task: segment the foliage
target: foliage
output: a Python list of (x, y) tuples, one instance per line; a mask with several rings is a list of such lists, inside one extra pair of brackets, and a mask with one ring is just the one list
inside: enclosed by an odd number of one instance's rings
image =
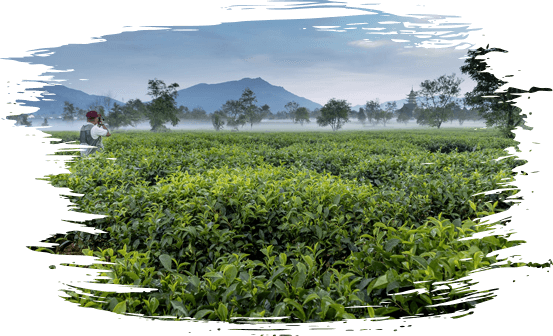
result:
[(240, 107), (242, 111), (242, 115), (244, 116), (244, 121), (250, 124), (251, 129), (254, 123), (256, 124), (261, 122), (263, 115), (261, 110), (258, 106), (254, 104), (257, 100), (252, 90), (247, 87), (242, 94), (239, 100)]
[(481, 47), (475, 50), (469, 50), (464, 65), (460, 68), (461, 72), (469, 75), (477, 84), (473, 90), (465, 94), (467, 105), (474, 107), (485, 121), (488, 127), (495, 126), (499, 127), (503, 135), (510, 138), (514, 138), (514, 134), (512, 130), (519, 126), (524, 127), (524, 115), (521, 114), (522, 110), (514, 105), (512, 100), (524, 93), (530, 93), (538, 91), (551, 91), (551, 88), (539, 88), (533, 87), (528, 91), (510, 87), (503, 91), (495, 92), (501, 87), (508, 83), (499, 79), (485, 69), (490, 68), (484, 59), (486, 54), (493, 52), (498, 52), (505, 53), (508, 51), (498, 48), (490, 48), (488, 44), (485, 49)]
[(367, 118), (366, 116), (363, 108), (359, 108), (358, 116), (357, 117), (360, 122), (364, 125), (365, 121)]
[(395, 116), (397, 109), (397, 105), (395, 101), (393, 102), (387, 102), (384, 109), (385, 110), (381, 110), (381, 118), (380, 118), (384, 126), (386, 126), (386, 123)]
[(68, 102), (69, 101), (65, 101), (64, 104), (63, 112), (62, 116), (62, 120), (66, 121), (70, 121), (73, 122), (77, 116), (77, 112), (73, 104)]
[(406, 107), (405, 105), (397, 111), (398, 115), (396, 120), (399, 124), (400, 122), (406, 124), (410, 121), (409, 111)]
[(382, 112), (380, 107), (380, 103), (378, 99), (375, 100), (367, 101), (365, 105), (365, 111), (367, 122), (368, 122), (373, 125), (375, 125), (379, 123), (382, 115)]
[(319, 126), (324, 127), (330, 125), (333, 131), (339, 130), (345, 123), (349, 121), (348, 117), (350, 109), (351, 104), (344, 100), (339, 100), (332, 98), (321, 109), (321, 115), (317, 118), (317, 122)]
[(148, 81), (148, 93), (153, 99), (152, 101), (146, 104), (145, 115), (149, 121), (152, 131), (166, 130), (165, 123), (170, 122), (175, 127), (179, 121), (177, 116), (178, 112), (178, 108), (176, 106), (176, 98), (178, 94), (177, 89), (179, 86), (176, 82), (168, 86), (161, 80), (154, 79)]
[(285, 109), (287, 110), (287, 115), (292, 119), (294, 123), (300, 123), (301, 127), (305, 122), (309, 123), (309, 113), (308, 109), (304, 107), (300, 107), (296, 102), (292, 101), (293, 102), (290, 102), (285, 105)]
[(434, 80), (426, 80), (420, 84), (421, 88), (416, 94), (422, 98), (421, 106), (416, 109), (417, 113), (417, 123), (424, 125), (428, 125), (439, 129), (442, 123), (449, 121), (452, 116), (452, 110), (456, 104), (454, 98), (458, 96), (460, 91), (460, 86), (462, 79), (455, 77), (455, 73), (449, 76), (443, 75)]
[[(84, 253), (115, 264), (93, 264), (92, 268), (106, 271), (98, 282), (137, 286), (156, 289), (148, 293), (116, 293), (82, 290), (84, 294), (69, 292), (69, 301), (114, 312), (162, 316), (167, 315), (226, 321), (236, 317), (292, 316), (287, 321), (337, 321), (345, 318), (398, 317), (445, 313), (473, 307), (474, 303), (453, 303), (471, 293), (454, 284), (444, 290), (433, 283), (464, 277), (474, 270), (498, 266), (491, 252), (518, 244), (500, 236), (463, 240), (458, 239), (487, 230), (491, 224), (477, 225), (476, 219), (508, 208), (507, 199), (518, 192), (507, 189), (495, 195), (478, 194), (499, 188), (512, 177), (511, 169), (520, 164), (513, 156), (497, 160), (514, 141), (495, 137), (492, 131), (449, 130), (441, 134), (431, 131), (416, 131), (270, 134), (259, 133), (173, 132), (171, 136), (141, 132), (126, 132), (105, 140), (106, 150), (91, 160), (77, 160), (71, 163), (70, 173), (49, 177), (52, 184), (85, 195), (68, 197), (84, 212), (107, 215), (88, 224), (108, 233), (100, 236), (81, 232), (58, 238), (60, 243), (72, 240)], [(78, 136), (78, 132), (52, 132), (56, 138), (69, 141)], [(431, 305), (451, 301), (449, 306)]]
[(212, 114), (211, 118), (214, 129), (217, 131), (221, 130), (224, 126), (225, 122), (224, 120), (225, 116), (223, 112), (219, 110), (217, 110)]

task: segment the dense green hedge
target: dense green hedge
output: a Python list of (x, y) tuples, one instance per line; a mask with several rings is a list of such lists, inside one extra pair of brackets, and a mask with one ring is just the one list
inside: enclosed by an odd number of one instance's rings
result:
[[(496, 137), (489, 131), (443, 131), (418, 131), (315, 133), (250, 133), (176, 132), (165, 134), (127, 131), (105, 139), (106, 152), (97, 154), (91, 159), (76, 159), (70, 166), (71, 173), (49, 177), (53, 185), (72, 189), (84, 197), (69, 197), (85, 212), (109, 215), (90, 224), (109, 233), (95, 236), (85, 233), (70, 233), (57, 241), (72, 240), (88, 255), (95, 255), (116, 265), (95, 265), (94, 268), (114, 270), (104, 282), (156, 288), (156, 293), (128, 294), (91, 292), (105, 299), (97, 300), (71, 292), (72, 301), (88, 306), (120, 312), (227, 320), (232, 317), (293, 316), (302, 321), (319, 321), (378, 316), (398, 317), (408, 315), (443, 313), (470, 307), (472, 302), (440, 307), (427, 307), (433, 303), (455, 299), (467, 294), (457, 288), (443, 292), (431, 292), (433, 282), (459, 278), (474, 270), (497, 262), (489, 253), (515, 244), (500, 236), (476, 240), (456, 240), (488, 227), (474, 224), (474, 219), (508, 208), (505, 198), (516, 192), (505, 191), (497, 195), (470, 195), (499, 188), (512, 177), (511, 168), (521, 163), (512, 158), (497, 161), (514, 142)], [(71, 141), (71, 134), (53, 134), (65, 141)], [(415, 289), (423, 292), (400, 295), (396, 293)], [(371, 304), (375, 308), (346, 308)]]

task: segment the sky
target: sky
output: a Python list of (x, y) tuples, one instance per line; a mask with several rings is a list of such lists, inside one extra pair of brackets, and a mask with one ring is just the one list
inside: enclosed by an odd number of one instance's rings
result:
[(475, 82), (460, 72), (469, 44), (463, 41), (468, 31), (479, 29), (467, 24), (436, 24), (434, 20), (445, 17), (436, 15), (416, 18), (396, 16), (366, 9), (347, 16), (321, 18), (235, 22), (203, 26), (156, 27), (152, 30), (128, 32), (104, 36), (95, 43), (85, 44), (71, 44), (49, 49), (40, 49), (33, 57), (13, 58), (21, 61), (52, 66), (59, 72), (53, 73), (55, 82), (90, 94), (107, 95), (121, 101), (138, 98), (144, 101), (152, 99), (147, 94), (147, 80), (158, 78), (167, 84), (176, 83), (182, 89), (201, 83), (213, 84), (245, 78), (262, 78), (273, 85), (280, 86), (297, 95), (323, 105), (331, 98), (348, 100), (353, 106), (365, 104), (369, 100), (378, 99), (382, 102), (404, 99), (411, 89), (418, 90), (422, 81), (435, 79), (442, 75), (454, 73), (463, 80), (461, 95), (475, 87)]

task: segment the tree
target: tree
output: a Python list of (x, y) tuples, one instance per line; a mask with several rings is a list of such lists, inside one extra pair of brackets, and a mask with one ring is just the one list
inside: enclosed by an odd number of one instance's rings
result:
[(147, 108), (145, 104), (139, 99), (132, 99), (127, 101), (123, 107), (123, 113), (125, 117), (126, 122), (129, 126), (136, 127), (138, 123), (147, 120), (146, 113), (147, 115)]
[(296, 111), (294, 115), (294, 120), (293, 118), (294, 123), (298, 123), (298, 121), (302, 127), (304, 123), (308, 123), (310, 122), (309, 117), (309, 112), (307, 108), (303, 107), (299, 107)]
[(287, 114), (293, 119), (294, 119), (296, 110), (299, 108), (299, 104), (298, 104), (294, 101), (293, 101), (286, 104), (285, 107)]
[(519, 97), (521, 93), (530, 93), (538, 91), (551, 91), (551, 89), (533, 87), (528, 91), (510, 87), (506, 91), (496, 92), (497, 89), (507, 83), (497, 78), (485, 69), (489, 68), (483, 57), (490, 52), (496, 52), (507, 53), (507, 51), (499, 48), (490, 48), (488, 44), (485, 49), (481, 47), (475, 50), (469, 50), (464, 64), (460, 69), (462, 73), (467, 74), (478, 84), (472, 91), (465, 94), (465, 100), (467, 105), (475, 109), (479, 116), (484, 119), (488, 127), (497, 126), (506, 137), (514, 138), (514, 134), (512, 130), (519, 126), (525, 128), (524, 121), (525, 116), (521, 114), (522, 110), (514, 105), (512, 101), (514, 98)]
[(290, 116), (294, 123), (298, 123), (298, 121), (302, 127), (304, 122), (309, 122), (309, 111), (304, 107), (300, 107), (295, 101), (291, 101), (293, 102), (290, 102), (285, 105), (285, 109), (287, 110), (287, 114)]
[(110, 128), (116, 129), (122, 127), (126, 125), (126, 121), (123, 112), (123, 107), (115, 103), (111, 110), (109, 114), (105, 119), (106, 123), (110, 126)]
[(271, 113), (269, 105), (265, 104), (261, 107), (261, 112), (262, 118), (268, 118), (272, 117), (272, 113)]
[(375, 100), (367, 101), (365, 105), (365, 111), (366, 117), (368, 122), (374, 125), (378, 124), (380, 116), (380, 111), (381, 111), (379, 99), (378, 98)]
[(321, 116), (317, 117), (317, 121), (318, 125), (322, 127), (330, 125), (333, 131), (336, 131), (342, 127), (345, 123), (349, 121), (348, 117), (350, 110), (351, 104), (344, 100), (336, 100), (335, 98), (331, 98), (321, 109)]
[(146, 104), (146, 116), (152, 128), (151, 131), (162, 131), (167, 128), (163, 125), (167, 122), (171, 122), (174, 127), (178, 124), (179, 120), (177, 116), (179, 111), (176, 105), (176, 98), (178, 94), (177, 89), (179, 86), (176, 82), (168, 86), (161, 80), (154, 79), (148, 81), (148, 93), (153, 99), (152, 101)]
[(196, 120), (209, 120), (210, 118), (208, 116), (206, 111), (201, 107), (194, 107), (190, 113), (190, 118)]
[(241, 114), (241, 106), (239, 101), (235, 100), (228, 100), (222, 105), (221, 110), (223, 114), (227, 116), (227, 125), (233, 127), (235, 131), (238, 131), (238, 126), (245, 124), (245, 118)]
[[(105, 111), (109, 111), (112, 109), (114, 102), (115, 104), (114, 99), (110, 91), (102, 96), (96, 96), (95, 100), (88, 106), (89, 110), (94, 110), (96, 111), (104, 117), (104, 113)], [(86, 110), (85, 113), (87, 112)]]
[(398, 110), (397, 111), (397, 118), (396, 120), (398, 123), (401, 122), (405, 124), (407, 124), (410, 118), (410, 111), (407, 106), (404, 105), (403, 107)]
[(221, 130), (224, 126), (225, 122), (224, 120), (225, 116), (224, 112), (220, 110), (216, 110), (211, 116), (212, 123), (216, 131), (217, 131)]
[(455, 77), (455, 73), (449, 76), (443, 75), (435, 80), (426, 80), (420, 84), (421, 90), (417, 91), (417, 95), (421, 98), (421, 108), (420, 106), (417, 122), (422, 125), (428, 125), (439, 129), (441, 125), (451, 119), (452, 115), (452, 110), (456, 103), (453, 99), (458, 96), (460, 91), (460, 85), (463, 80)]
[(366, 118), (366, 114), (365, 116), (364, 110), (363, 108), (359, 108), (358, 116), (358, 120), (364, 125)]
[(188, 107), (182, 105), (178, 107), (178, 110), (177, 117), (182, 120), (183, 119), (189, 119), (190, 117), (190, 111), (188, 108)]
[(384, 109), (381, 114), (382, 115), (381, 119), (383, 123), (384, 126), (386, 126), (386, 123), (394, 117), (396, 113), (397, 107), (395, 100), (394, 102), (387, 102)]
[(69, 101), (65, 101), (64, 104), (63, 112), (62, 116), (62, 120), (67, 121), (71, 121), (72, 123), (75, 119), (77, 115), (77, 112), (73, 104), (68, 102)]
[(244, 116), (244, 122), (249, 123), (252, 129), (254, 123), (258, 123), (261, 122), (262, 118), (261, 108), (254, 104), (257, 100), (252, 90), (247, 87), (242, 94), (239, 100), (240, 107), (242, 111), (242, 115)]
[(310, 118), (315, 118), (315, 119), (321, 116), (320, 108), (315, 108), (314, 110), (310, 112)]
[(10, 116), (5, 117), (9, 120), (15, 120), (16, 122), (15, 126), (25, 126), (29, 127), (32, 126), (32, 122), (28, 120), (28, 118), (27, 114), (19, 114), (21, 115), (11, 116)]
[(406, 124), (408, 123), (409, 119), (408, 115), (406, 113), (403, 113), (399, 114), (396, 120), (399, 124), (399, 122)]
[(43, 126), (49, 126), (48, 119), (46, 118), (44, 118), (44, 122), (40, 125)]
[(144, 108), (144, 106), (141, 101), (137, 99), (138, 100), (129, 100), (126, 104), (122, 106), (116, 103), (114, 103), (112, 108), (109, 113), (105, 119), (106, 123), (111, 127), (115, 129), (122, 127), (129, 126), (136, 127), (136, 124), (141, 120)]

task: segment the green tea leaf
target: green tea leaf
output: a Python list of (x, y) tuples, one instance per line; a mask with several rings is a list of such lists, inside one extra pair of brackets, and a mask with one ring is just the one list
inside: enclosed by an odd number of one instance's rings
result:
[(114, 307), (113, 312), (114, 312), (118, 314), (124, 314), (126, 311), (126, 303), (127, 302), (123, 301), (119, 303)]
[(387, 241), (384, 247), (385, 249), (385, 251), (390, 252), (394, 247), (398, 245), (401, 241), (400, 239), (395, 239), (395, 238)]
[(205, 316), (214, 312), (213, 310), (207, 309), (203, 309), (199, 311), (194, 315), (194, 319), (201, 319)]
[(228, 310), (226, 306), (222, 303), (219, 303), (219, 305), (216, 312), (217, 315), (221, 321), (227, 321), (228, 315)]
[(304, 311), (301, 305), (294, 300), (287, 298), (286, 297), (283, 301), (287, 304), (289, 304), (293, 306), (296, 310), (292, 312), (295, 315), (303, 322), (307, 321), (306, 320), (306, 316)]
[(165, 269), (170, 270), (172, 269), (172, 258), (171, 256), (166, 254), (163, 254), (159, 256), (159, 259), (161, 263)]
[(175, 309), (181, 314), (186, 317), (188, 317), (190, 316), (186, 308), (182, 302), (180, 301), (171, 300), (171, 304), (174, 309)]
[(231, 286), (229, 285), (233, 282), (237, 275), (238, 271), (235, 265), (229, 264), (231, 265), (226, 265), (224, 270), (223, 272), (227, 286)]
[(387, 276), (386, 274), (383, 275), (377, 278), (376, 282), (374, 286), (375, 289), (377, 289), (387, 284), (388, 283)]

